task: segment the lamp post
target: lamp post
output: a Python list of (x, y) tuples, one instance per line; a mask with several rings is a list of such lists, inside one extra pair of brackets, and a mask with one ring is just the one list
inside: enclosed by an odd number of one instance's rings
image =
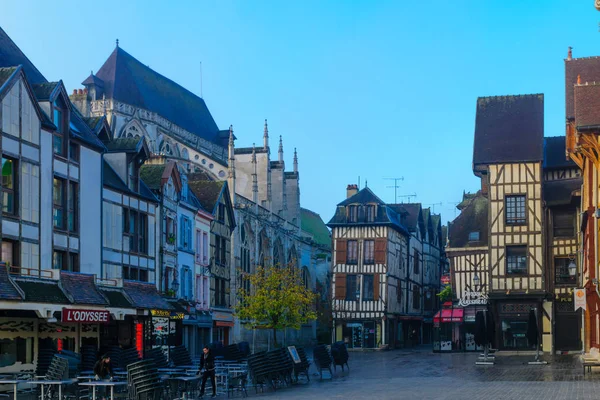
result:
[(179, 297), (178, 296), (178, 292), (180, 285), (176, 277), (175, 276), (171, 284), (173, 290), (175, 294), (175, 298)]
[(480, 280), (479, 275), (478, 277), (477, 273), (476, 271), (473, 277), (474, 291), (477, 291), (477, 287), (479, 286)]

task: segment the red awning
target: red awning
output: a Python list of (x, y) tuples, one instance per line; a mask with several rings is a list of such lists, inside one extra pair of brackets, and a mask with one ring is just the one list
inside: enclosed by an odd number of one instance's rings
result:
[(460, 308), (454, 309), (443, 309), (437, 313), (434, 317), (434, 322), (450, 323), (453, 322), (462, 322), (463, 320), (464, 309)]
[(234, 323), (233, 322), (223, 321), (214, 321), (216, 327), (234, 327)]

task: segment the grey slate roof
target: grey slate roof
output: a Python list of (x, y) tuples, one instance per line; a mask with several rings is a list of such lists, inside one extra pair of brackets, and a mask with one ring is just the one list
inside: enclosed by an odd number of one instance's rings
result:
[(0, 68), (7, 67), (14, 67), (22, 65), (26, 76), (29, 82), (33, 84), (39, 83), (43, 83), (47, 81), (41, 73), (9, 37), (4, 30), (0, 26)]
[(45, 83), (32, 84), (32, 89), (38, 101), (49, 101), (50, 97), (60, 84), (60, 82), (43, 82)]
[(45, 279), (25, 278), (20, 277), (14, 279), (15, 282), (23, 292), (25, 295), (25, 301), (29, 302), (63, 304), (70, 304), (70, 302), (59, 286), (57, 281)]
[(21, 294), (19, 292), (16, 288), (9, 275), (7, 266), (3, 264), (0, 264), (0, 300), (15, 300), (19, 301), (22, 300)]
[(219, 130), (203, 99), (171, 80), (156, 72), (140, 62), (121, 48), (117, 46), (95, 76), (103, 82), (106, 98), (115, 100), (153, 112), (196, 135), (212, 142), (217, 142), (219, 138)]
[(405, 225), (410, 232), (415, 232), (420, 224), (423, 229), (422, 223), (423, 224), (422, 208), (420, 203), (403, 203), (401, 204), (392, 204), (391, 206), (397, 209), (401, 208), (405, 210), (408, 214), (405, 218)]
[[(337, 206), (335, 214), (327, 224), (328, 227), (351, 225), (390, 225), (399, 231), (405, 234), (409, 234), (408, 230), (402, 223), (402, 218), (398, 211), (387, 205), (367, 187), (365, 187), (352, 196), (341, 202)], [(347, 217), (346, 208), (347, 205), (355, 204), (359, 205), (372, 204), (378, 204), (376, 208), (376, 214), (373, 221), (369, 222), (365, 219), (361, 221), (359, 216), (359, 222), (349, 222)]]
[(569, 205), (575, 202), (574, 192), (580, 190), (583, 183), (582, 177), (562, 180), (548, 181), (543, 183), (544, 196), (544, 200), (547, 206), (552, 207), (552, 206)]
[(101, 292), (108, 301), (110, 307), (127, 308), (132, 308), (132, 304), (126, 297), (122, 289), (116, 289), (105, 287), (101, 287), (100, 290)]
[(71, 116), (70, 120), (71, 124), (70, 129), (70, 137), (80, 141), (84, 144), (90, 147), (99, 151), (104, 151), (105, 147), (101, 140), (97, 136), (85, 121), (83, 117), (79, 112), (76, 107), (73, 106), (71, 112), (70, 116)]
[(140, 193), (136, 193), (130, 190), (128, 186), (123, 181), (105, 159), (103, 165), (103, 185), (110, 187), (117, 190), (125, 193), (129, 193), (134, 196), (138, 196), (146, 199), (154, 203), (158, 203), (158, 199), (156, 197), (143, 181), (140, 180)]
[(10, 79), (17, 70), (19, 68), (15, 67), (3, 67), (5, 68), (0, 68), (0, 88)]
[(575, 103), (574, 86), (577, 82), (577, 77), (579, 74), (581, 78), (581, 82), (596, 82), (600, 81), (600, 57), (588, 57), (584, 58), (574, 58), (570, 60), (565, 60), (565, 94), (566, 118), (569, 119), (575, 117)]
[[(476, 247), (488, 246), (488, 199), (478, 191), (476, 196), (470, 199), (461, 212), (449, 225), (448, 229), (449, 241), (449, 247), (455, 248)], [(469, 241), (469, 234), (472, 232), (479, 232), (479, 241)]]
[(95, 276), (91, 275), (61, 271), (61, 283), (63, 290), (72, 300), (73, 304), (104, 305), (108, 305), (107, 300), (102, 295), (95, 283)]
[(135, 153), (139, 151), (142, 145), (143, 138), (139, 137), (137, 138), (120, 138), (114, 139), (109, 142), (105, 144), (108, 152), (133, 152)]
[(544, 137), (544, 161), (543, 165), (544, 169), (554, 169), (573, 168), (577, 168), (577, 166), (570, 158), (566, 156), (566, 140), (565, 136), (558, 136), (554, 137)]
[(543, 157), (544, 111), (544, 98), (542, 93), (529, 95), (481, 97), (477, 101), (477, 106), (473, 160), (473, 165), (486, 164), (535, 161), (541, 161)]
[(136, 308), (170, 310), (171, 306), (162, 298), (153, 284), (134, 281), (125, 281), (123, 285), (123, 289), (128, 296), (132, 301), (132, 305)]
[(220, 181), (198, 181), (192, 180), (193, 174), (188, 177), (188, 185), (200, 203), (203, 209), (214, 214), (216, 205), (220, 197), (224, 187), (224, 182)]
[(162, 185), (161, 184), (162, 178), (166, 168), (167, 164), (155, 164), (151, 165), (142, 165), (140, 169), (140, 177), (150, 190), (160, 190)]

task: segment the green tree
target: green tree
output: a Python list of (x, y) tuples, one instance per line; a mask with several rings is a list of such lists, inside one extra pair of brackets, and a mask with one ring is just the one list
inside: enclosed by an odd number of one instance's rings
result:
[(277, 344), (277, 331), (286, 328), (300, 329), (301, 325), (317, 318), (314, 308), (316, 298), (315, 294), (305, 287), (300, 272), (297, 268), (281, 268), (273, 266), (271, 267), (258, 267), (255, 273), (245, 275), (244, 278), (250, 281), (251, 287), (249, 291), (242, 288), (238, 289), (239, 300), (235, 309), (236, 316), (254, 328), (272, 329), (275, 347)]
[(440, 298), (440, 301), (444, 302), (450, 300), (452, 300), (453, 296), (452, 286), (446, 286), (441, 292), (436, 295)]

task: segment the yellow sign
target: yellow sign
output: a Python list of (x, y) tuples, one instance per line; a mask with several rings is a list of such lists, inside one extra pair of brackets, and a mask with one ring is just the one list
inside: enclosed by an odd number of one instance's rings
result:
[(185, 315), (181, 312), (172, 312), (164, 310), (151, 310), (151, 315), (155, 317), (159, 317), (168, 318), (176, 320), (183, 320)]

